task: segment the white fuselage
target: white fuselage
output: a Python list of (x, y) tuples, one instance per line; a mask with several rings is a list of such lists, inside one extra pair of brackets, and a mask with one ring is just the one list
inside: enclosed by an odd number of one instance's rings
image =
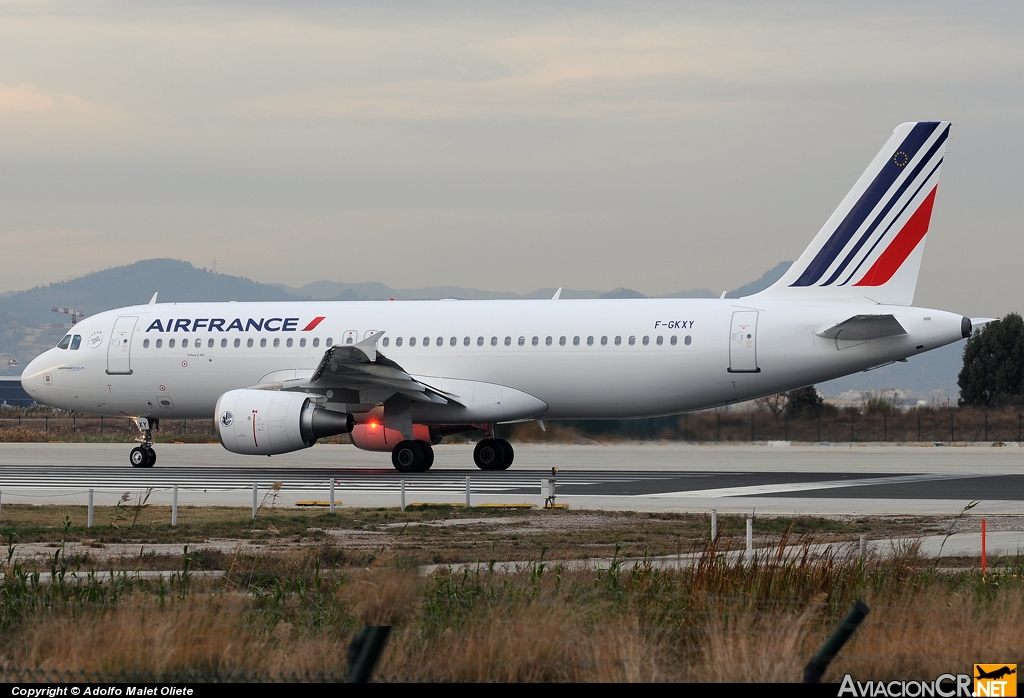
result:
[[(419, 381), (457, 396), (464, 409), (479, 395), (502, 386), (518, 399), (482, 401), (470, 419), (450, 405), (413, 405), (414, 422), (428, 424), (552, 419), (631, 418), (678, 413), (736, 402), (797, 388), (900, 360), (961, 339), (961, 316), (942, 311), (849, 302), (786, 302), (751, 299), (689, 299), (238, 303), (145, 304), (102, 313), (79, 322), (69, 334), (80, 337), (77, 349), (52, 348), (29, 363), (22, 383), (32, 397), (48, 405), (95, 414), (158, 418), (213, 418), (216, 400), (228, 390), (309, 377), (330, 345), (357, 343), (374, 331), (384, 333), (376, 349)], [(858, 313), (894, 315), (907, 334), (858, 342), (838, 342), (815, 334)], [(349, 396), (338, 408), (356, 413), (373, 407)]]

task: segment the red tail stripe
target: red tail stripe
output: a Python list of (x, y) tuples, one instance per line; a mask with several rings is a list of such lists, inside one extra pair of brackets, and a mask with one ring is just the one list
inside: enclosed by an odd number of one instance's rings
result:
[(937, 186), (930, 193), (907, 222), (899, 233), (867, 272), (854, 286), (880, 286), (888, 282), (925, 236), (928, 230)]
[(309, 331), (315, 328), (324, 320), (326, 316), (320, 316), (315, 318), (301, 331), (306, 332), (304, 331)]

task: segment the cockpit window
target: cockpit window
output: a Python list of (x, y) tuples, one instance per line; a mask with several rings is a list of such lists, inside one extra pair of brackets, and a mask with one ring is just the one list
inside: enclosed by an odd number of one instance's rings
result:
[(72, 336), (69, 334), (64, 336), (60, 342), (58, 343), (57, 348), (63, 349), (67, 349), (71, 340)]
[(71, 350), (78, 350), (80, 346), (82, 337), (79, 335), (74, 335), (70, 347)]

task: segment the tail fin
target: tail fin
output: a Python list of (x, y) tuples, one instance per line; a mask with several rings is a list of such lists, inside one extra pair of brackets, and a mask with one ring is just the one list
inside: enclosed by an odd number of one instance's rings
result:
[(944, 122), (910, 122), (899, 125), (849, 193), (798, 259), (779, 281), (757, 296), (766, 298), (784, 298), (790, 300), (868, 300), (885, 304), (910, 305), (913, 300), (950, 123)]

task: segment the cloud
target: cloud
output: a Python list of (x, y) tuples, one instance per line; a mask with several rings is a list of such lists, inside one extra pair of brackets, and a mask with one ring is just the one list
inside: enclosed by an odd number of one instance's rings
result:
[(63, 92), (47, 92), (32, 84), (0, 84), (0, 113), (60, 113), (70, 115), (102, 116), (111, 114), (113, 110), (108, 107), (81, 98), (75, 95)]

